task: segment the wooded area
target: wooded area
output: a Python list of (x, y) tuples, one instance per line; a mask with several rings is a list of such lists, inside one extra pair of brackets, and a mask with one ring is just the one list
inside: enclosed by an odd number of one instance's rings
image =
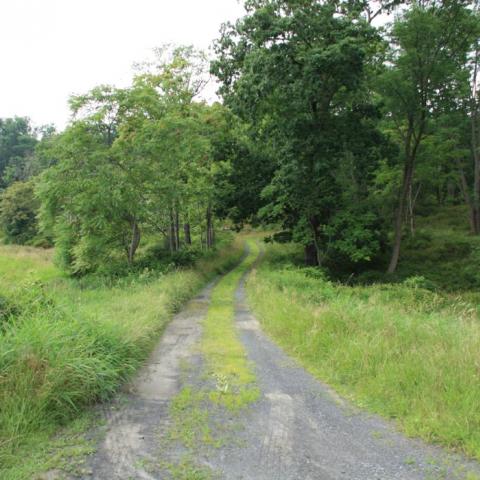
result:
[[(246, 0), (246, 15), (235, 23), (223, 25), (212, 60), (192, 47), (166, 47), (156, 50), (156, 62), (139, 65), (129, 88), (102, 86), (70, 99), (72, 121), (63, 133), (48, 127), (33, 129), (26, 117), (0, 120), (0, 173), (2, 193), (0, 220), (6, 242), (57, 246), (57, 255), (65, 269), (76, 275), (93, 271), (121, 257), (130, 266), (145, 235), (163, 235), (165, 249), (172, 253), (185, 249), (208, 249), (215, 243), (215, 226), (220, 219), (239, 227), (245, 224), (276, 226), (282, 230), (274, 240), (293, 240), (304, 245), (306, 264), (356, 274), (373, 268), (394, 273), (401, 259), (402, 239), (415, 236), (417, 214), (428, 215), (447, 205), (466, 205), (472, 235), (480, 235), (479, 3), (475, 1), (363, 1)], [(210, 105), (199, 99), (210, 72), (219, 82), (219, 93), (223, 102)]]

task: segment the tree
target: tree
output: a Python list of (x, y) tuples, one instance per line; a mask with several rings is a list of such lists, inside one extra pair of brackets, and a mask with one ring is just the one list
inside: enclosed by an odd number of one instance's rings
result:
[[(477, 35), (473, 44), (470, 63), (471, 77), (468, 106), (471, 131), (471, 149), (473, 161), (473, 168), (474, 172), (473, 179), (473, 193), (471, 196), (466, 192), (469, 190), (465, 184), (464, 177), (461, 172), (462, 183), (464, 186), (465, 196), (470, 209), (470, 221), (473, 233), (479, 236), (480, 232), (480, 90), (479, 86), (480, 82), (480, 28), (477, 28)], [(474, 10), (478, 23), (480, 23), (480, 3), (478, 0), (474, 2)]]
[(41, 222), (44, 231), (51, 231), (55, 239), (58, 255), (64, 267), (73, 273), (82, 273), (93, 270), (115, 258), (118, 253), (125, 252), (127, 260), (131, 262), (138, 246), (138, 218), (141, 214), (138, 209), (143, 205), (139, 200), (140, 193), (132, 184), (130, 176), (127, 171), (117, 165), (108, 145), (99, 131), (92, 130), (89, 124), (79, 121), (69, 128), (59, 137), (56, 147), (56, 153), (60, 161), (42, 174), (37, 190), (42, 203), (40, 214)]
[(205, 216), (213, 195), (213, 181), (211, 171), (211, 157), (209, 139), (203, 134), (201, 119), (193, 114), (186, 116), (174, 111), (155, 121), (147, 120), (133, 132), (129, 130), (121, 131), (119, 138), (115, 145), (123, 162), (133, 163), (138, 174), (136, 181), (142, 188), (147, 211), (147, 222), (166, 236), (171, 253), (180, 249), (180, 228), (182, 215), (185, 225), (198, 218), (199, 209)]
[[(214, 187), (215, 163), (212, 152), (213, 131), (219, 123), (214, 119), (224, 114), (221, 106), (211, 107), (193, 100), (201, 83), (197, 66), (189, 63), (190, 55), (196, 62), (197, 56), (191, 48), (174, 49), (169, 64), (155, 65), (152, 69), (135, 76), (131, 87), (120, 89), (108, 86), (100, 86), (83, 95), (71, 98), (71, 106), (75, 119), (65, 132), (53, 140), (54, 148), (48, 152), (59, 161), (43, 173), (37, 190), (42, 203), (41, 213), (42, 227), (53, 232), (63, 264), (70, 272), (79, 274), (98, 269), (122, 257), (132, 266), (144, 232), (160, 233), (164, 235), (171, 253), (192, 242), (192, 233), (205, 234), (207, 249), (214, 245)], [(180, 230), (183, 222), (185, 237), (182, 245)]]
[(37, 138), (28, 118), (15, 117), (13, 118), (0, 119), (0, 189), (4, 188), (15, 180), (24, 179), (23, 171), (25, 163), (34, 153), (34, 149), (37, 142)]
[(37, 236), (38, 232), (36, 216), (38, 211), (39, 204), (34, 195), (34, 187), (32, 181), (28, 182), (15, 182), (2, 192), (0, 200), (0, 227), (5, 241), (9, 243), (21, 244), (25, 244), (31, 241)]
[(467, 56), (477, 29), (476, 21), (468, 7), (468, 2), (447, 2), (440, 4), (434, 1), (417, 3), (396, 20), (392, 32), (392, 53), (389, 64), (379, 82), (380, 90), (385, 100), (387, 117), (395, 124), (403, 143), (402, 159), (403, 163), (403, 177), (395, 215), (393, 249), (387, 273), (393, 273), (396, 269), (399, 259), (403, 226), (407, 200), (412, 184), (415, 166), (421, 145), (428, 134), (431, 121), (435, 114), (447, 108), (456, 97), (465, 81)]
[[(248, 14), (235, 25), (225, 25), (216, 46), (217, 60), (212, 63), (212, 71), (221, 81), (220, 91), (227, 105), (253, 128), (256, 140), (270, 146), (267, 150), (274, 169), (273, 179), (262, 192), (266, 205), (260, 210), (265, 221), (279, 221), (296, 239), (304, 244), (307, 264), (321, 264), (334, 243), (354, 262), (371, 258), (378, 248), (377, 230), (370, 228), (373, 239), (358, 235), (355, 241), (346, 242), (342, 230), (346, 217), (354, 232), (371, 227), (373, 214), (366, 215), (367, 205), (364, 201), (368, 193), (363, 181), (369, 182), (369, 173), (382, 156), (375, 144), (381, 136), (376, 127), (379, 111), (369, 103), (366, 82), (366, 65), (374, 60), (379, 39), (374, 29), (364, 20), (354, 17), (347, 11), (342, 14), (333, 2), (266, 0), (245, 2)], [(355, 206), (349, 205), (344, 192), (354, 189), (358, 200)], [(348, 180), (339, 174), (346, 163), (354, 167)], [(352, 136), (352, 125), (360, 126), (361, 135)]]

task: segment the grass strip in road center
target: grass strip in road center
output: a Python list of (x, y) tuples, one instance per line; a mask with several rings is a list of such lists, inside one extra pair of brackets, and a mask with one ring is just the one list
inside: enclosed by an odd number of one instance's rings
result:
[(235, 309), (235, 292), (242, 277), (252, 266), (258, 257), (259, 249), (257, 243), (252, 240), (247, 240), (248, 253), (239, 266), (222, 278), (212, 292), (210, 306), (204, 324), (204, 331), (202, 341), (202, 351), (205, 357), (208, 374), (215, 379), (217, 388), (210, 393), (210, 399), (215, 402), (219, 402), (231, 410), (236, 410), (256, 400), (259, 395), (258, 389), (255, 384), (255, 375), (247, 359), (245, 350), (239, 339), (234, 325)]
[[(220, 447), (223, 443), (229, 427), (223, 423), (219, 429), (218, 419), (222, 417), (222, 411), (237, 413), (259, 398), (259, 393), (255, 374), (248, 360), (246, 352), (238, 336), (235, 326), (235, 293), (242, 278), (258, 258), (259, 248), (255, 240), (247, 239), (248, 252), (242, 262), (234, 269), (220, 280), (211, 293), (211, 302), (203, 326), (203, 334), (199, 348), (203, 354), (205, 363), (206, 385), (200, 387), (189, 385), (185, 386), (172, 402), (170, 411), (172, 423), (168, 436), (169, 440), (180, 444), (188, 450), (189, 461), (167, 463), (163, 465), (173, 478), (185, 478), (186, 472), (197, 471), (194, 459), (199, 449), (203, 447)], [(210, 478), (202, 474), (198, 478)], [(163, 456), (168, 454), (163, 450)]]

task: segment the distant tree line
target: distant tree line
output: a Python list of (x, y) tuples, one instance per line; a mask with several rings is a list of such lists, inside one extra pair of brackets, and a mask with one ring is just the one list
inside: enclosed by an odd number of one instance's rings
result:
[(34, 182), (31, 180), (55, 162), (48, 152), (48, 147), (55, 135), (55, 129), (51, 126), (43, 126), (39, 128), (33, 128), (28, 118), (16, 117), (12, 118), (0, 119), (0, 217), (1, 235), (6, 242), (22, 244), (36, 242), (45, 245), (50, 245), (50, 240), (39, 233), (37, 217), (39, 202), (34, 193)]

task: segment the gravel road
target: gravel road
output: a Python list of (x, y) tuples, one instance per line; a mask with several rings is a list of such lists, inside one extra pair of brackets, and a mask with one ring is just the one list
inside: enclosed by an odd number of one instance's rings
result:
[(262, 393), (261, 399), (250, 409), (243, 423), (244, 448), (226, 448), (211, 463), (223, 479), (276, 480), (409, 480), (462, 479), (473, 472), (480, 475), (480, 466), (476, 463), (415, 440), (406, 438), (389, 422), (376, 416), (360, 411), (318, 381), (293, 361), (262, 332), (259, 323), (248, 309), (243, 280), (236, 293), (236, 323), (250, 359), (254, 363), (260, 389)]
[[(256, 374), (261, 395), (259, 400), (237, 415), (212, 413), (214, 424), (232, 432), (221, 446), (211, 446), (191, 451), (162, 443), (159, 439), (169, 427), (169, 403), (186, 382), (200, 389), (202, 382), (209, 382), (201, 375), (202, 367), (201, 357), (195, 346), (201, 335), (201, 321), (207, 311), (211, 286), (195, 299), (170, 323), (149, 362), (129, 391), (118, 401), (104, 408), (105, 424), (103, 428), (104, 436), (95, 454), (90, 458), (84, 479), (117, 480), (146, 479), (150, 480), (175, 478), (197, 480), (210, 478), (244, 480), (424, 480), (477, 478), (471, 472), (480, 476), (479, 464), (416, 440), (406, 438), (396, 430), (392, 423), (354, 408), (290, 359), (262, 332), (259, 323), (247, 307), (243, 278), (236, 292), (236, 326)], [(174, 474), (164, 466), (173, 456), (178, 458), (186, 456), (202, 470)], [(187, 375), (182, 366), (185, 362), (190, 365)]]

